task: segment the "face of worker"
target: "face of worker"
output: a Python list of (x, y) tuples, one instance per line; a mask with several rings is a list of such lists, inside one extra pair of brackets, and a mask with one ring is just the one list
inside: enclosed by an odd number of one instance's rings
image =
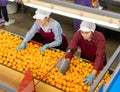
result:
[(81, 34), (84, 39), (90, 41), (92, 37), (93, 33), (91, 31), (89, 32), (80, 31)]
[(47, 17), (42, 20), (43, 19), (36, 19), (37, 23), (40, 23), (38, 24), (43, 25), (47, 23), (48, 22), (48, 18)]

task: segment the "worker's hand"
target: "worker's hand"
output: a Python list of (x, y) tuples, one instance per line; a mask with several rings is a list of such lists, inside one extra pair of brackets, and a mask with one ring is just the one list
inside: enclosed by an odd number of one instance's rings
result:
[(58, 59), (58, 64), (56, 66), (62, 74), (64, 74), (69, 70), (70, 66), (70, 60), (68, 59), (62, 58), (61, 57), (59, 61)]
[(93, 8), (98, 8), (96, 9), (102, 10), (104, 8), (100, 5), (99, 0), (96, 4), (96, 5), (93, 6)]
[(45, 50), (49, 47), (48, 44), (45, 44), (44, 46), (40, 48), (40, 51), (44, 51)]
[(94, 79), (95, 79), (95, 75), (91, 73), (87, 78), (83, 79), (83, 83), (84, 81), (87, 85), (91, 85)]
[(26, 45), (26, 42), (24, 41), (18, 46), (17, 50), (20, 50), (25, 49)]

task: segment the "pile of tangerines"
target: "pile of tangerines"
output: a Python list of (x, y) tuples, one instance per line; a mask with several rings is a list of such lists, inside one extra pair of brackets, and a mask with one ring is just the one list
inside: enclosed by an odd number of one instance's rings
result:
[[(16, 50), (16, 49), (20, 44), (22, 41), (22, 40), (19, 36), (13, 35), (3, 30), (0, 30), (0, 60), (0, 64), (2, 64), (7, 66), (20, 72), (25, 73), (28, 68), (30, 67), (32, 75), (34, 78), (41, 79), (42, 77), (42, 81), (43, 81), (49, 84), (67, 92), (87, 92), (90, 88), (91, 87), (82, 82), (83, 78), (87, 77), (91, 72), (93, 68), (93, 66), (89, 63), (83, 61), (82, 59), (75, 56), (72, 58), (70, 66), (70, 70), (65, 73), (67, 74), (64, 75), (59, 72), (57, 68), (53, 68), (43, 79), (43, 77), (51, 68), (52, 67), (57, 63), (58, 59), (64, 56), (64, 52), (62, 52), (58, 49), (52, 50), (48, 49), (43, 52), (40, 52), (39, 49), (41, 46), (32, 42), (29, 42), (24, 50)], [(99, 88), (103, 82), (106, 84), (110, 78), (110, 76), (109, 72), (107, 72), (104, 77), (101, 81), (97, 87), (94, 92), (97, 92)]]

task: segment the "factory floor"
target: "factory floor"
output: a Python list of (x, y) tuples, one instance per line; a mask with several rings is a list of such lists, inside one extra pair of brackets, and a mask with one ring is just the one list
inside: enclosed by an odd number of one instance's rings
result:
[[(23, 7), (26, 9), (20, 8), (19, 9), (15, 14), (9, 14), (9, 18), (13, 18), (15, 19), (15, 23), (11, 25), (7, 26), (5, 26), (5, 29), (10, 32), (20, 35), (24, 37), (26, 33), (27, 32), (28, 32), (35, 20), (32, 17), (34, 14), (35, 9), (33, 8), (27, 7)], [(109, 35), (106, 41), (107, 42), (106, 47), (106, 51), (107, 59), (108, 61), (113, 54), (118, 46), (119, 46), (120, 42), (120, 32), (114, 31), (115, 30), (110, 30), (106, 29), (107, 34), (109, 34)], [(52, 14), (51, 17), (59, 21), (63, 29), (64, 34), (67, 36), (68, 41), (70, 41), (70, 40), (73, 35), (75, 31), (73, 27), (73, 20), (74, 19), (63, 16), (55, 14)], [(78, 57), (79, 53), (79, 52), (77, 52), (76, 54)]]

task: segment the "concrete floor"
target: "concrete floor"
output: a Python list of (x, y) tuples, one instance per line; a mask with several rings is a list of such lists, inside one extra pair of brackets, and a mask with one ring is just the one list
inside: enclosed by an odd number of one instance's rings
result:
[[(14, 24), (7, 26), (6, 25), (6, 30), (13, 33), (23, 36), (25, 36), (26, 32), (29, 31), (29, 30), (34, 22), (35, 21), (32, 17), (34, 14), (35, 9), (31, 8), (28, 8), (25, 14), (23, 10), (24, 9), (20, 9), (17, 13), (9, 15), (9, 18), (14, 18), (16, 20)], [(114, 30), (109, 30), (109, 38), (107, 40), (106, 49), (107, 59), (108, 61), (120, 43), (120, 32), (112, 31)], [(75, 31), (74, 32), (73, 25), (73, 19), (71, 18), (66, 17), (54, 14), (52, 14), (51, 17), (59, 21), (63, 29), (64, 34), (66, 35), (69, 41), (70, 41), (71, 38)], [(75, 54), (78, 55), (78, 52)]]

